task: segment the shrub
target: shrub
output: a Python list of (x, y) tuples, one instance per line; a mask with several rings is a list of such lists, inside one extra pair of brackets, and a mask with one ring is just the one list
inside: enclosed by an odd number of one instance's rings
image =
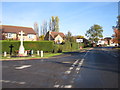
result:
[(68, 51), (79, 50), (79, 49), (78, 45), (84, 47), (84, 43), (79, 44), (75, 42), (65, 42), (65, 44), (61, 45), (62, 44), (57, 45), (59, 44), (55, 44), (54, 47), (53, 51), (56, 52)]

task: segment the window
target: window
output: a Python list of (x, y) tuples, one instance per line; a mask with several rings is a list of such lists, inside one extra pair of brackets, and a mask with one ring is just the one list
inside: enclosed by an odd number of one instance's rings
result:
[(12, 38), (12, 33), (8, 33), (8, 38)]
[(58, 37), (58, 40), (60, 40), (60, 37)]
[(28, 38), (34, 38), (34, 34), (28, 34)]

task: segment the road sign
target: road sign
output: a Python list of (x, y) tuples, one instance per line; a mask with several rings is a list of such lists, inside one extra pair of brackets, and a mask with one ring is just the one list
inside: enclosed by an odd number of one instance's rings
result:
[(83, 39), (76, 39), (76, 42), (83, 42)]

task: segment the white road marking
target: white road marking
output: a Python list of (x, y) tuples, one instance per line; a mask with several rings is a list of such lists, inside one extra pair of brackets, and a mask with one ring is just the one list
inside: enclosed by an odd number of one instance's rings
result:
[(79, 63), (78, 68), (77, 66), (76, 70), (78, 74), (80, 70), (84, 60), (86, 59), (84, 59), (86, 55), (87, 55), (89, 51), (87, 52), (86, 53), (83, 57)]
[[(65, 74), (70, 74), (72, 69), (73, 69), (76, 64), (78, 63), (79, 59), (75, 61), (69, 69), (70, 70), (65, 71)], [(79, 73), (81, 65), (82, 65), (85, 57), (89, 51), (83, 56), (83, 60), (82, 58), (81, 60), (77, 68), (76, 67), (77, 73)], [(72, 85), (54, 85), (55, 88), (72, 88)], [(74, 82), (75, 78), (73, 78), (71, 82), (72, 84)]]
[(72, 88), (72, 85), (65, 85), (64, 88)]
[(80, 70), (80, 67), (77, 67), (76, 69), (77, 71)]
[(0, 82), (7, 83), (13, 83), (22, 84), (26, 84), (26, 82), (20, 82), (7, 80), (0, 80)]
[(64, 86), (62, 84), (60, 88), (63, 88)]
[(117, 57), (117, 55), (114, 55), (114, 57)]
[(81, 61), (78, 66), (79, 68), (82, 64), (82, 63)]
[(25, 84), (25, 82), (20, 82), (17, 84)]
[(77, 63), (79, 59), (77, 60), (73, 63), (73, 65), (77, 64)]
[(22, 66), (14, 68), (17, 69), (22, 69), (27, 68), (32, 66), (30, 65), (24, 65)]
[(65, 74), (70, 74), (72, 72), (68, 70), (68, 71), (65, 72)]
[(74, 68), (72, 67), (68, 68), (71, 70)]
[(0, 80), (0, 82), (2, 82), (7, 83), (11, 81), (7, 80)]
[(72, 69), (73, 69), (76, 64), (78, 63), (79, 59), (75, 61), (69, 69), (70, 70), (65, 71), (65, 74), (70, 74)]
[(75, 65), (72, 65), (73, 68)]
[(61, 85), (54, 85), (55, 88), (57, 88)]
[(88, 53), (90, 51), (86, 52), (86, 53), (83, 58), (84, 59)]

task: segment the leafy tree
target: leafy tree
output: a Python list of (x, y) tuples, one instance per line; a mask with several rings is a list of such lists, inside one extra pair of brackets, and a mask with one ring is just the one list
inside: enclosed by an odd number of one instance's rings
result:
[(98, 38), (102, 38), (104, 36), (102, 34), (103, 30), (101, 26), (96, 24), (92, 26), (91, 27), (88, 31), (87, 29), (85, 36), (86, 35), (92, 43), (98, 43), (96, 42), (100, 39)]
[(55, 16), (52, 16), (50, 22), (49, 29), (55, 32), (59, 32), (59, 20), (58, 16), (54, 17)]
[(114, 35), (113, 42), (118, 43), (120, 46), (120, 15), (116, 18), (118, 18), (117, 25), (115, 26), (113, 26), (114, 32), (115, 34)]
[(58, 32), (59, 32), (59, 19), (57, 15), (55, 18), (55, 31)]
[(52, 21), (52, 31), (55, 31), (55, 20), (54, 16), (51, 17)]
[(116, 18), (118, 18), (117, 27), (119, 31), (120, 29), (120, 15)]
[(69, 37), (73, 36), (72, 35), (72, 34), (69, 30), (66, 36)]
[(73, 41), (72, 38), (72, 34), (69, 30), (66, 35), (66, 40), (72, 42)]
[(78, 35), (77, 37), (76, 35), (76, 39), (84, 38), (84, 36)]
[(38, 38), (41, 40), (44, 40), (44, 35), (42, 35)]

